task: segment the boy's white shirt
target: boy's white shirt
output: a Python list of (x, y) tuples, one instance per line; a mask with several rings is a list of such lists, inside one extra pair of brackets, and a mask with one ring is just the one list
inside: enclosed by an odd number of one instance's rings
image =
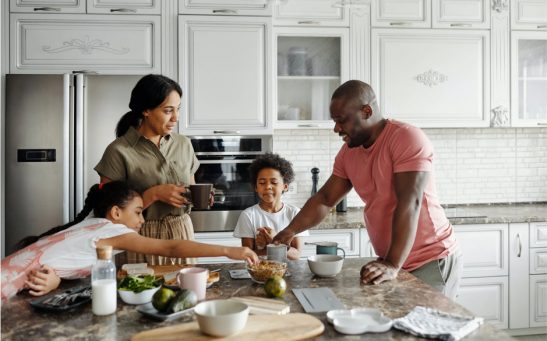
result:
[[(265, 211), (257, 204), (244, 210), (240, 215), (232, 236), (239, 238), (252, 238), (256, 240), (257, 228), (264, 227), (270, 227), (277, 233), (284, 229), (292, 220), (300, 210), (298, 207), (285, 203), (283, 203), (282, 209), (278, 212), (272, 213)], [(295, 235), (298, 236), (308, 236), (309, 232), (307, 230)]]

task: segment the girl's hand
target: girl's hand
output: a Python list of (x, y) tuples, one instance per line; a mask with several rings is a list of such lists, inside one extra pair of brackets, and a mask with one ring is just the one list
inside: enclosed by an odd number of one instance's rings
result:
[(178, 208), (189, 204), (189, 201), (185, 194), (187, 192), (187, 188), (183, 185), (167, 184), (161, 184), (153, 187), (154, 192), (154, 196), (156, 200), (161, 201)]
[(232, 259), (241, 260), (246, 260), (250, 265), (255, 264), (259, 262), (259, 259), (255, 252), (250, 249), (251, 248), (245, 247), (228, 247), (226, 256)]
[(50, 267), (46, 265), (42, 265), (40, 269), (31, 271), (28, 276), (28, 278), (25, 283), (28, 288), (30, 288), (29, 293), (34, 296), (41, 296), (46, 294), (55, 289), (59, 286), (61, 280), (56, 274), (54, 270)]

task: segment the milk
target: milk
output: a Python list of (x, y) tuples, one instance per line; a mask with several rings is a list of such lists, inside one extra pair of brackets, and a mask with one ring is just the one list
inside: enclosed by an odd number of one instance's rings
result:
[(108, 315), (113, 313), (116, 311), (117, 301), (117, 291), (116, 280), (108, 279), (100, 279), (92, 282), (92, 310), (93, 314), (98, 315)]

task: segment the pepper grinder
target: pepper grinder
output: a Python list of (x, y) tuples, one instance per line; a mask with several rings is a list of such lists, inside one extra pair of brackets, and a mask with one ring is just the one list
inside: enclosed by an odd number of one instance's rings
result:
[(312, 196), (317, 193), (317, 186), (319, 178), (319, 175), (318, 175), (320, 171), (319, 168), (315, 167), (311, 169), (312, 177), (312, 187), (311, 194)]

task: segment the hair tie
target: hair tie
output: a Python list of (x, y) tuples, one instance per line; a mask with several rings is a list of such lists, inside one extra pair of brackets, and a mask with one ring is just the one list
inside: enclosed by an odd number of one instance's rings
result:
[(103, 187), (105, 183), (101, 183), (103, 182), (99, 183), (99, 186), (98, 187), (100, 191)]

